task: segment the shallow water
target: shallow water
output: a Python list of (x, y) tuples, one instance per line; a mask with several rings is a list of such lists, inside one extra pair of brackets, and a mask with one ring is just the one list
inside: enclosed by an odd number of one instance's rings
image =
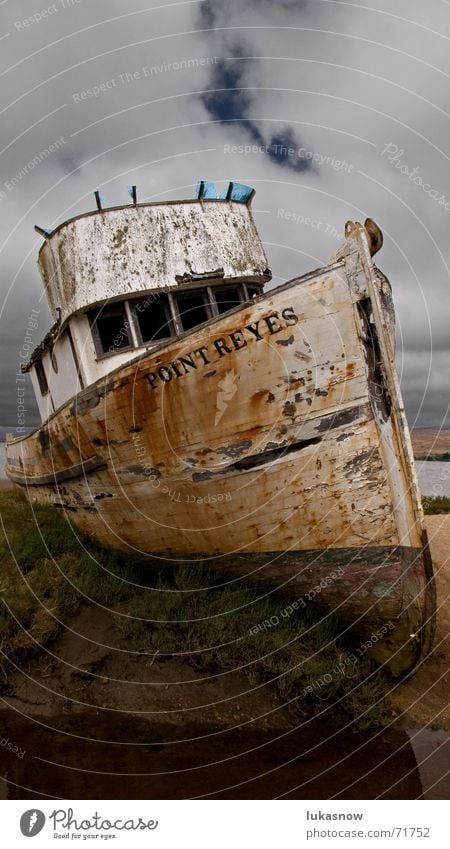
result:
[(423, 798), (428, 799), (450, 799), (450, 735), (448, 731), (427, 726), (426, 728), (411, 728), (408, 733), (415, 756), (418, 763), (423, 789)]
[[(214, 798), (219, 799), (270, 799), (280, 797), (294, 799), (366, 798), (411, 799), (423, 797), (422, 783), (409, 736), (399, 728), (376, 734), (356, 734), (349, 730), (340, 731), (331, 724), (312, 721), (305, 727), (282, 732), (247, 728), (218, 731), (200, 724), (155, 725), (128, 714), (126, 718), (95, 712), (74, 716), (64, 715), (40, 721), (35, 715), (31, 720), (9, 710), (0, 712), (2, 736), (15, 742), (25, 753), (21, 758), (9, 751), (1, 750), (2, 773), (7, 779), (6, 798), (13, 799), (44, 797), (102, 799), (129, 798), (156, 799)], [(50, 731), (43, 723), (59, 729)]]
[(441, 497), (444, 496), (450, 497), (450, 462), (440, 461), (423, 461), (417, 460), (416, 465), (420, 490), (423, 496)]

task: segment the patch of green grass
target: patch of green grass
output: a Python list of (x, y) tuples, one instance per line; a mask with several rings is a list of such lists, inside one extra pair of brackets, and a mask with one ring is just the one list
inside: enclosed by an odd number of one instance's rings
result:
[(450, 513), (450, 498), (444, 497), (430, 497), (423, 498), (422, 504), (423, 504), (424, 513), (427, 515), (446, 514)]
[(161, 575), (155, 587), (145, 589), (138, 597), (130, 599), (129, 619), (123, 619), (120, 626), (128, 647), (132, 650), (158, 654), (159, 662), (170, 656), (185, 656), (198, 671), (207, 669), (214, 674), (243, 667), (253, 685), (272, 680), (283, 701), (289, 703), (291, 711), (300, 716), (309, 716), (337, 706), (340, 712), (352, 717), (360, 730), (383, 723), (383, 704), (375, 705), (383, 698), (385, 679), (367, 656), (357, 664), (348, 661), (353, 648), (351, 641), (338, 639), (339, 628), (333, 618), (321, 618), (319, 613), (311, 609), (293, 613), (288, 601), (272, 596), (261, 599), (253, 588), (237, 584), (221, 585), (217, 578), (199, 566), (180, 566), (172, 573)]
[(323, 619), (311, 609), (293, 611), (288, 602), (272, 596), (261, 599), (254, 588), (210, 574), (199, 564), (188, 564), (165, 568), (157, 575), (148, 564), (131, 564), (119, 555), (100, 549), (73, 529), (65, 517), (54, 508), (31, 506), (21, 493), (0, 492), (0, 511), (4, 530), (0, 539), (1, 574), (0, 597), (4, 602), (0, 611), (1, 649), (5, 657), (22, 658), (56, 637), (60, 627), (58, 620), (65, 621), (91, 600), (128, 614), (118, 618), (117, 645), (133, 651), (157, 653), (160, 660), (179, 655), (200, 670), (215, 672), (244, 668), (252, 684), (272, 680), (282, 699), (297, 714), (308, 716), (339, 705), (339, 711), (354, 719), (359, 728), (382, 723), (383, 708), (373, 706), (384, 695), (384, 680), (366, 655), (358, 664), (347, 662), (352, 650), (351, 641), (338, 639), (337, 623), (331, 618)]
[(102, 550), (83, 538), (57, 510), (46, 506), (31, 505), (20, 492), (0, 492), (0, 560), (1, 564), (0, 597), (3, 603), (0, 610), (0, 647), (4, 655), (10, 656), (18, 652), (35, 649), (37, 643), (43, 645), (59, 631), (58, 619), (64, 620), (78, 609), (87, 596), (100, 603), (110, 604), (128, 596), (134, 590), (127, 584), (127, 580), (137, 580), (136, 566), (129, 566), (113, 553)]

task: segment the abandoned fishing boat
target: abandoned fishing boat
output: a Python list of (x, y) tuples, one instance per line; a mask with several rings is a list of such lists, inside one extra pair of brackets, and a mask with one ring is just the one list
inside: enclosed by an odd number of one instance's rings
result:
[(7, 474), (34, 501), (62, 507), (72, 522), (102, 545), (144, 560), (148, 555), (162, 562), (200, 558), (228, 580), (246, 580), (283, 593), (300, 607), (311, 601), (338, 615), (343, 628), (357, 632), (362, 644), (395, 675), (405, 675), (426, 655), (432, 643), (435, 605), (433, 577), (408, 431), (394, 363), (393, 311), (389, 283), (371, 260), (382, 241), (381, 231), (369, 218), (364, 225), (347, 221), (343, 245), (326, 266), (264, 293), (271, 276), (251, 212), (252, 188), (234, 182), (218, 197), (214, 184), (201, 182), (193, 200), (137, 204), (135, 187), (130, 187), (132, 205), (103, 209), (97, 192), (97, 210), (72, 218), (44, 235), (39, 264), (54, 325), (23, 368), (30, 374), (43, 422), (32, 434), (7, 438)]

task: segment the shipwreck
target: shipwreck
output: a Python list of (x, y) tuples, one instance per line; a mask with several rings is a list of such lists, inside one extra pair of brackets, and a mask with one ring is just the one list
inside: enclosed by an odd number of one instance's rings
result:
[(97, 210), (76, 216), (43, 235), (39, 266), (54, 324), (25, 367), (31, 378), (42, 420), (40, 427), (20, 438), (7, 437), (7, 475), (34, 501), (62, 508), (71, 522), (101, 545), (169, 568), (173, 561), (199, 560), (229, 580), (244, 580), (289, 597), (321, 605), (325, 616), (332, 611), (394, 676), (405, 676), (429, 652), (433, 638), (435, 603), (433, 576), (409, 434), (395, 368), (394, 318), (390, 285), (371, 259), (383, 242), (375, 222), (346, 223), (343, 244), (326, 266), (266, 291), (271, 275), (251, 212), (252, 188), (232, 182), (220, 196), (212, 183), (200, 182), (195, 199), (138, 204), (134, 186), (131, 205), (103, 209), (97, 192)]

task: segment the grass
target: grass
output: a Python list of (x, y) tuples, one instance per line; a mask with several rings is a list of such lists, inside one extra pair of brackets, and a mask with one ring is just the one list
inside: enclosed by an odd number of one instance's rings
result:
[(437, 496), (438, 497), (430, 497), (423, 498), (422, 504), (423, 504), (424, 513), (427, 515), (446, 514), (450, 513), (450, 498)]
[[(337, 623), (331, 619), (322, 620), (316, 611), (289, 614), (289, 602), (272, 597), (259, 600), (253, 588), (237, 586), (213, 587), (216, 577), (190, 567), (180, 567), (171, 577), (159, 577), (158, 591), (149, 598), (144, 594), (133, 602), (130, 612), (135, 618), (124, 622), (122, 626), (132, 647), (158, 653), (159, 658), (171, 653), (192, 652), (190, 662), (199, 670), (208, 669), (214, 672), (244, 666), (253, 685), (273, 678), (282, 700), (291, 702), (291, 709), (297, 714), (305, 716), (317, 713), (340, 702), (341, 711), (358, 719), (358, 728), (380, 723), (382, 711), (373, 705), (383, 694), (384, 680), (367, 658), (358, 665), (350, 664), (345, 667), (345, 674), (339, 673), (339, 666), (351, 651), (350, 641), (337, 641)], [(145, 622), (148, 615), (163, 622)], [(210, 586), (206, 593), (195, 588)], [(347, 694), (354, 688), (356, 692), (351, 697)], [(214, 646), (205, 652), (204, 646)]]
[[(57, 510), (41, 506), (30, 506), (21, 493), (0, 492), (0, 513), (2, 518), (0, 598), (4, 601), (0, 610), (1, 646), (3, 657), (23, 661), (57, 636), (62, 623), (73, 617), (90, 598), (104, 605), (124, 611), (132, 618), (119, 617), (116, 645), (129, 649), (158, 654), (160, 662), (182, 653), (195, 668), (212, 672), (244, 667), (252, 684), (273, 679), (281, 697), (297, 715), (310, 716), (340, 704), (339, 711), (361, 728), (383, 723), (383, 708), (374, 704), (383, 697), (385, 681), (366, 655), (359, 663), (345, 663), (352, 651), (351, 642), (337, 638), (337, 624), (329, 619), (323, 620), (311, 609), (289, 613), (289, 603), (278, 598), (260, 599), (254, 589), (238, 583), (219, 587), (218, 575), (207, 574), (199, 565), (182, 565), (156, 575), (146, 564), (129, 563), (118, 555), (98, 548), (91, 542), (80, 537)], [(146, 583), (150, 584), (138, 589), (129, 582)]]
[(55, 509), (42, 506), (30, 505), (20, 493), (8, 491), (0, 494), (0, 557), (1, 561), (0, 594), (3, 604), (0, 610), (0, 646), (3, 653), (9, 655), (25, 650), (32, 651), (37, 644), (44, 644), (59, 632), (58, 619), (64, 620), (77, 611), (87, 595), (101, 603), (108, 604), (130, 596), (130, 587), (125, 581), (136, 578), (136, 567), (130, 568), (116, 555), (99, 549), (81, 539), (62, 516)]

